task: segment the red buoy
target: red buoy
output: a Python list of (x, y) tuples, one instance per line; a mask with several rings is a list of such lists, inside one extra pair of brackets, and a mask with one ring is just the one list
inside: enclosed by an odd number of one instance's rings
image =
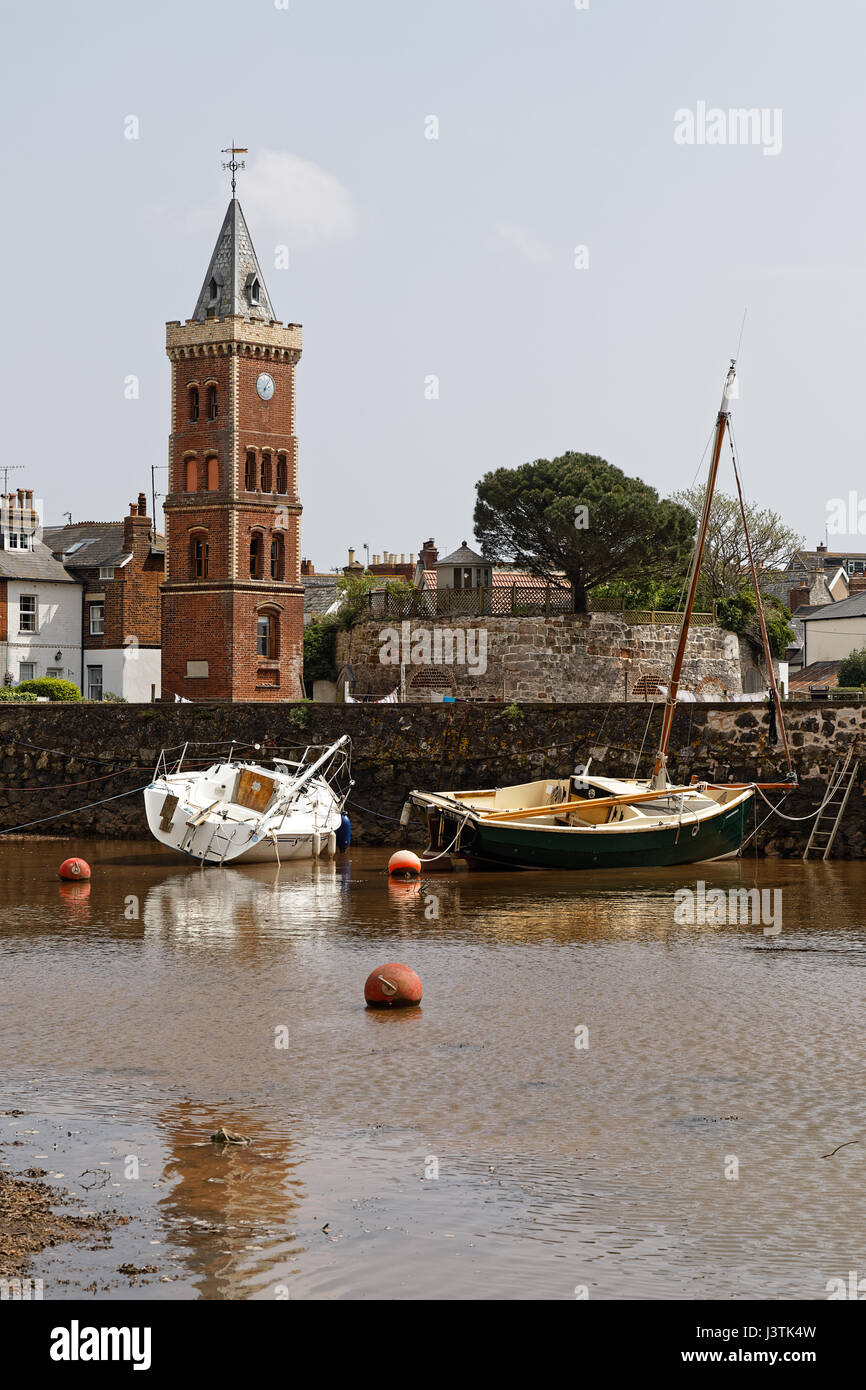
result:
[(61, 879), (72, 881), (81, 881), (91, 879), (91, 869), (88, 863), (80, 858), (74, 857), (65, 860), (61, 865), (58, 872)]
[(393, 877), (409, 878), (420, 877), (422, 870), (421, 860), (412, 852), (402, 850), (394, 853), (391, 857), (388, 864), (388, 873)]
[(371, 972), (365, 983), (364, 992), (367, 1005), (374, 1008), (395, 1007), (410, 1007), (420, 1003), (422, 995), (422, 983), (417, 973), (407, 965), (391, 962)]

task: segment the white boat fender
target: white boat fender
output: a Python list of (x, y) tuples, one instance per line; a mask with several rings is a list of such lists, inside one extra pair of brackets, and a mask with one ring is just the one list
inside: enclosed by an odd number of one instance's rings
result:
[(328, 857), (335, 857), (337, 848), (337, 839), (335, 831), (331, 831), (328, 836), (327, 841), (327, 853)]
[(412, 804), (410, 800), (405, 801), (401, 811), (400, 824), (405, 827), (409, 824), (412, 812)]
[(321, 836), (319, 832), (314, 832), (311, 837), (312, 849), (312, 858), (318, 858), (321, 852)]

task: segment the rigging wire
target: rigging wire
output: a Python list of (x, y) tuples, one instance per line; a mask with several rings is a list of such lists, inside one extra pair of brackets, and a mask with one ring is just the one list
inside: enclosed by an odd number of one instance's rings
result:
[(796, 775), (794, 771), (781, 704), (776, 683), (759, 585), (749, 532), (744, 498), (733, 431), (728, 416), (728, 432), (734, 475), (736, 483), (751, 574), (761, 631), (773, 711), (778, 713), (784, 751), (789, 773)]

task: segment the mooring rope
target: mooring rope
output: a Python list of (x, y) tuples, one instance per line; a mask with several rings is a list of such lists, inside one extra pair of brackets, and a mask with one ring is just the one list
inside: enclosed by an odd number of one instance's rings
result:
[[(824, 799), (816, 810), (804, 816), (789, 816), (777, 809), (781, 802), (774, 806), (766, 796), (759, 784), (752, 783), (753, 788), (758, 791), (762, 798), (775, 814), (788, 821), (794, 823), (806, 821), (816, 818), (833, 797), (840, 786), (848, 770), (852, 757), (852, 751), (850, 748), (845, 762), (835, 783), (830, 786)], [(782, 800), (786, 800), (790, 793), (786, 793)]]
[(440, 858), (450, 854), (452, 850), (458, 843), (461, 833), (470, 817), (468, 812), (463, 818), (451, 843), (446, 849), (435, 855), (430, 855), (422, 854), (421, 859), (422, 864), (434, 862)]
[(40, 819), (7, 828), (0, 828), (0, 835), (5, 835), (68, 816), (73, 816), (82, 811), (133, 795), (146, 789), (149, 783), (117, 795), (74, 808), (70, 808)]

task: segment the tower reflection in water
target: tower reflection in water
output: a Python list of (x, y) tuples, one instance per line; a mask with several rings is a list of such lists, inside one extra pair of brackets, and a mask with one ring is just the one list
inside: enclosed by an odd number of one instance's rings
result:
[[(249, 1033), (259, 1031), (246, 1002), (262, 995), (262, 975), (279, 986), (292, 962), (291, 941), (324, 934), (344, 916), (347, 865), (339, 875), (334, 861), (304, 862), (277, 867), (270, 865), (177, 872), (149, 888), (143, 908), (144, 942), (224, 963), (206, 998), (192, 1007), (187, 1023), (189, 1047), (208, 1048), (209, 1028), (217, 1028), (225, 1070), (209, 1102), (185, 1099), (160, 1110), (158, 1121), (168, 1150), (162, 1178), (170, 1187), (159, 1201), (169, 1242), (203, 1298), (277, 1297), (300, 1251), (292, 1227), (303, 1193), (297, 1148), (297, 1117), (290, 1093), (268, 1081), (268, 1069)], [(253, 1138), (250, 1145), (214, 1144), (207, 1137), (224, 1124), (234, 1133)], [(223, 1103), (220, 1094), (254, 1096), (253, 1104), (230, 1100)]]
[(161, 1111), (158, 1119), (169, 1152), (162, 1175), (171, 1186), (159, 1202), (166, 1238), (202, 1299), (241, 1298), (256, 1293), (277, 1298), (301, 1250), (292, 1225), (304, 1193), (289, 1132), (276, 1133), (271, 1124), (264, 1134), (262, 1116), (232, 1108), (231, 1130), (256, 1137), (252, 1144), (215, 1144), (206, 1137), (222, 1124), (222, 1117), (203, 1105), (186, 1099)]

